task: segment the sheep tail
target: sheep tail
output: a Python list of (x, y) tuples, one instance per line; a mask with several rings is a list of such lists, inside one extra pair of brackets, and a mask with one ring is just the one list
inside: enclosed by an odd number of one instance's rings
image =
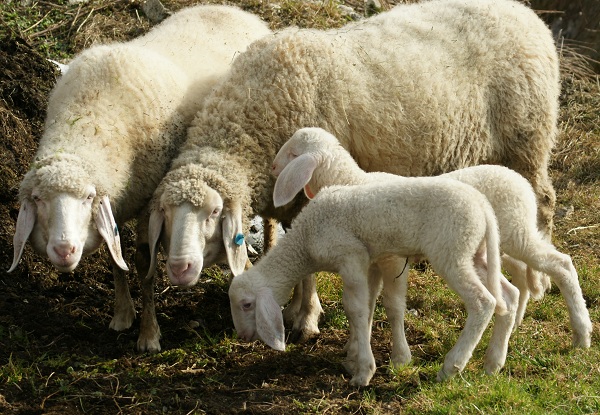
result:
[(487, 259), (488, 281), (487, 288), (496, 300), (496, 313), (499, 315), (504, 315), (508, 313), (508, 306), (502, 294), (501, 277), (502, 279), (501, 266), (501, 262), (499, 246), (500, 246), (499, 231), (495, 215), (489, 203), (484, 210), (486, 219), (486, 236), (485, 234)]

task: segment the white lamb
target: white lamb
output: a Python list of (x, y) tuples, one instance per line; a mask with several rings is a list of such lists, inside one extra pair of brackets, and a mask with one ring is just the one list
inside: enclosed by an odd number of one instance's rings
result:
[[(145, 35), (129, 42), (98, 46), (85, 50), (70, 62), (68, 71), (59, 79), (50, 96), (45, 127), (32, 167), (23, 180), (19, 195), (21, 205), (14, 238), (14, 260), (9, 272), (16, 268), (28, 238), (37, 252), (46, 254), (60, 272), (70, 272), (78, 265), (81, 257), (95, 251), (105, 239), (112, 257), (115, 285), (115, 313), (109, 327), (116, 330), (129, 329), (135, 317), (135, 308), (129, 292), (117, 225), (121, 226), (130, 219), (138, 218), (136, 266), (140, 275), (145, 276), (150, 265), (146, 228), (148, 220), (143, 211), (179, 148), (192, 117), (213, 85), (228, 69), (234, 57), (252, 41), (270, 32), (265, 24), (255, 16), (230, 6), (196, 6), (176, 13)], [(159, 331), (153, 306), (153, 278), (143, 282), (143, 306), (138, 349), (159, 351)]]
[[(172, 261), (179, 272), (175, 281), (183, 285), (195, 282), (208, 257), (225, 256), (226, 247), (240, 242), (254, 214), (274, 218), (288, 225), (307, 199), (298, 196), (295, 206), (275, 209), (272, 203), (274, 179), (271, 174), (271, 163), (278, 150), (297, 129), (307, 126), (321, 126), (335, 135), (363, 169), (412, 176), (428, 176), (483, 163), (501, 164), (513, 168), (532, 182), (539, 202), (540, 230), (550, 235), (555, 195), (546, 169), (556, 134), (559, 87), (558, 59), (551, 32), (531, 9), (513, 0), (435, 0), (414, 4), (403, 4), (379, 15), (327, 31), (289, 28), (255, 42), (233, 63), (230, 73), (211, 93), (189, 129), (187, 142), (153, 197), (151, 223), (151, 243), (164, 237), (169, 255), (167, 267)], [(306, 288), (302, 313), (295, 321), (291, 335), (304, 338), (318, 332), (319, 303), (314, 291)]]
[[(536, 199), (530, 184), (519, 174), (503, 166), (491, 165), (483, 165), (461, 169), (437, 177), (456, 179), (472, 186), (485, 195), (495, 212), (499, 226), (501, 247), (505, 254), (522, 261), (531, 268), (549, 274), (559, 287), (565, 299), (573, 329), (573, 345), (581, 347), (590, 347), (592, 326), (579, 283), (577, 273), (569, 256), (559, 252), (539, 234), (536, 224)], [(307, 197), (312, 198), (325, 187), (333, 185), (351, 185), (398, 181), (403, 184), (405, 178), (385, 173), (365, 173), (334, 136), (321, 128), (304, 128), (297, 131), (282, 147), (273, 161), (273, 174), (278, 177), (273, 195), (275, 206), (281, 206), (292, 200), (297, 193), (303, 190)], [(403, 325), (405, 304), (403, 300), (392, 305), (388, 311), (394, 339), (392, 357), (392, 364), (406, 364), (410, 359), (410, 351), (404, 335)], [(395, 279), (405, 267), (404, 259), (396, 259), (396, 263), (386, 263), (385, 268), (379, 265), (379, 272), (389, 272), (383, 276), (385, 298), (391, 291), (396, 298), (398, 292), (405, 296), (407, 271), (403, 273), (403, 279)], [(529, 295), (529, 286), (535, 286), (538, 281), (528, 284), (523, 274), (517, 272), (513, 277), (513, 282), (519, 289), (520, 293), (516, 324), (521, 323)], [(379, 290), (375, 288), (371, 292), (376, 296)], [(371, 300), (374, 307), (375, 298)]]
[[(260, 338), (273, 348), (284, 350), (284, 322), (280, 308), (287, 300), (292, 287), (308, 273), (319, 271), (338, 272), (344, 282), (343, 301), (350, 327), (346, 367), (353, 376), (350, 383), (359, 386), (367, 385), (375, 371), (375, 362), (370, 346), (372, 303), (373, 278), (380, 279), (371, 264), (384, 264), (396, 257), (426, 256), (436, 270), (464, 302), (468, 314), (463, 331), (456, 344), (447, 355), (438, 376), (438, 381), (452, 376), (464, 368), (496, 309), (496, 320), (484, 364), (487, 373), (494, 373), (504, 365), (510, 334), (514, 324), (519, 292), (501, 274), (497, 224), (492, 208), (484, 196), (472, 187), (455, 180), (435, 177), (401, 178), (394, 176), (394, 180), (355, 186), (333, 186), (322, 190), (296, 217), (288, 234), (251, 269), (233, 279), (229, 291), (233, 320), (239, 336), (248, 341)], [(402, 294), (386, 292), (387, 303), (404, 302)], [(385, 274), (384, 278), (392, 285), (396, 275)]]

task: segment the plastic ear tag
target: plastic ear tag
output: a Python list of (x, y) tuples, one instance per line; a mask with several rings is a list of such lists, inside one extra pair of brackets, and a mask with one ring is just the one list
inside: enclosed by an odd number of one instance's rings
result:
[(239, 246), (241, 246), (244, 242), (244, 236), (242, 233), (238, 233), (234, 238), (234, 243)]

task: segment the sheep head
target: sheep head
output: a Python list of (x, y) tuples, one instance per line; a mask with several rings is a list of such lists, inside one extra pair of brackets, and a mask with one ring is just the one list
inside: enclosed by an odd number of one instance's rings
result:
[(128, 269), (122, 257), (119, 234), (108, 197), (105, 193), (99, 195), (87, 171), (82, 165), (81, 160), (73, 155), (62, 154), (49, 157), (35, 163), (22, 182), (20, 190), (21, 207), (19, 212), (14, 239), (14, 253), (13, 262), (8, 272), (15, 269), (22, 255), (25, 244), (29, 239), (35, 251), (41, 254), (45, 253), (57, 269), (61, 272), (69, 272), (75, 269), (82, 257), (96, 250), (104, 239), (107, 243), (115, 263), (124, 270)]
[(262, 278), (255, 269), (250, 269), (232, 280), (229, 290), (230, 303), (232, 316), (235, 328), (239, 337), (245, 341), (253, 341), (259, 338), (272, 348), (281, 351), (285, 350), (285, 336), (283, 318), (280, 306), (275, 299), (273, 293), (270, 288), (256, 285), (256, 280)]
[(277, 177), (274, 189), (273, 198), (275, 207), (283, 206), (291, 201), (302, 189), (309, 200), (315, 196), (309, 185), (315, 171), (321, 161), (328, 160), (322, 155), (330, 149), (340, 146), (338, 140), (331, 134), (321, 128), (309, 127), (297, 130), (292, 136), (280, 149), (273, 162), (272, 169), (272, 174)]
[(187, 165), (168, 173), (156, 190), (151, 206), (149, 229), (149, 237), (151, 253), (151, 262), (149, 276), (155, 272), (158, 243), (160, 241), (168, 256), (166, 267), (168, 276), (174, 285), (191, 286), (197, 283), (203, 267), (226, 260), (235, 276), (244, 270), (248, 258), (242, 227), (242, 209), (239, 201), (224, 197), (215, 188), (223, 188), (215, 182), (210, 187), (202, 173), (204, 169)]

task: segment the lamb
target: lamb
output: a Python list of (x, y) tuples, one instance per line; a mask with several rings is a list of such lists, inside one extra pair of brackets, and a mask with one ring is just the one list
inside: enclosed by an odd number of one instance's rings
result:
[[(566, 301), (573, 330), (573, 345), (581, 347), (590, 347), (592, 326), (579, 283), (576, 271), (569, 256), (559, 252), (539, 234), (536, 224), (536, 199), (530, 184), (519, 174), (503, 166), (491, 165), (479, 165), (444, 174), (437, 177), (455, 179), (472, 186), (486, 196), (496, 215), (499, 227), (501, 249), (513, 258), (523, 261), (529, 267), (528, 276), (532, 276), (532, 269), (547, 273), (558, 285)], [(362, 170), (334, 136), (321, 128), (304, 128), (297, 131), (282, 147), (273, 161), (273, 173), (277, 178), (273, 195), (275, 207), (289, 203), (302, 188), (310, 200), (325, 187), (333, 185), (352, 185), (385, 182), (405, 182), (403, 177), (377, 172), (367, 173)], [(410, 351), (404, 335), (403, 325), (405, 301), (391, 305), (388, 311), (394, 339), (392, 358), (392, 365), (406, 364), (410, 359)], [(516, 326), (521, 323), (529, 295), (529, 287), (536, 285), (529, 283), (524, 274), (513, 274), (513, 282), (520, 290)], [(388, 276), (383, 276), (386, 294), (399, 289), (405, 296), (406, 285), (406, 271), (401, 282), (396, 281), (399, 265), (403, 267), (404, 261), (399, 260)], [(370, 291), (376, 296), (379, 291), (375, 288)], [(379, 271), (383, 272), (387, 269), (379, 265)]]
[[(350, 336), (346, 367), (353, 376), (350, 383), (356, 386), (366, 386), (375, 372), (375, 363), (370, 344), (372, 301), (370, 280), (374, 277), (371, 264), (385, 263), (394, 257), (428, 256), (432, 265), (464, 302), (468, 314), (464, 329), (455, 345), (447, 355), (437, 378), (443, 380), (461, 371), (469, 360), (495, 310), (496, 320), (484, 364), (487, 374), (495, 373), (504, 365), (510, 336), (515, 320), (519, 292), (501, 274), (497, 224), (492, 208), (484, 196), (472, 187), (452, 179), (424, 177), (401, 178), (394, 175), (394, 180), (351, 186), (333, 186), (322, 190), (296, 217), (288, 234), (254, 266), (232, 280), (229, 291), (233, 321), (239, 337), (248, 341), (260, 339), (275, 349), (285, 350), (283, 319), (280, 308), (286, 301), (293, 286), (309, 272), (327, 271), (340, 273), (344, 284), (343, 301), (350, 327)], [(387, 302), (404, 301), (392, 292)], [(384, 275), (391, 284), (397, 275)]]
[[(233, 64), (230, 73), (215, 87), (190, 127), (186, 143), (154, 195), (151, 205), (151, 245), (162, 241), (168, 253), (167, 267), (173, 259), (179, 272), (175, 281), (184, 285), (194, 282), (208, 256), (226, 255), (224, 247), (241, 243), (251, 218), (256, 214), (289, 224), (307, 200), (299, 196), (293, 205), (275, 209), (272, 203), (274, 179), (271, 175), (271, 163), (278, 150), (297, 129), (307, 126), (321, 126), (335, 135), (364, 170), (388, 172), (405, 176), (428, 176), (483, 163), (504, 165), (515, 169), (532, 183), (538, 202), (540, 230), (550, 238), (555, 195), (546, 169), (555, 138), (559, 89), (558, 59), (551, 32), (531, 9), (513, 0), (434, 0), (415, 4), (402, 4), (387, 12), (328, 31), (289, 28), (256, 41)], [(295, 318), (291, 336), (302, 339), (318, 332), (319, 301), (313, 290), (305, 289), (301, 313)], [(184, 219), (193, 216), (196, 224), (210, 223), (207, 228), (184, 226)]]
[[(32, 167), (21, 182), (19, 198), (21, 204), (14, 237), (14, 259), (9, 272), (15, 269), (21, 257), (25, 244), (29, 239), (35, 251), (46, 254), (60, 272), (70, 272), (78, 265), (82, 257), (94, 251), (106, 240), (111, 255), (115, 284), (115, 311), (109, 328), (120, 331), (130, 327), (135, 317), (135, 310), (124, 271), (128, 269), (122, 255), (118, 228), (131, 219), (138, 218), (136, 266), (140, 275), (145, 276), (149, 266), (147, 232), (148, 219), (146, 206), (185, 137), (186, 128), (212, 86), (228, 69), (233, 58), (254, 39), (271, 32), (258, 17), (230, 6), (196, 6), (176, 13), (145, 35), (130, 42), (96, 46), (85, 50), (73, 59), (67, 72), (59, 79), (50, 96), (45, 127)], [(143, 282), (143, 304), (138, 350), (159, 351), (159, 333), (153, 306), (153, 280)]]

